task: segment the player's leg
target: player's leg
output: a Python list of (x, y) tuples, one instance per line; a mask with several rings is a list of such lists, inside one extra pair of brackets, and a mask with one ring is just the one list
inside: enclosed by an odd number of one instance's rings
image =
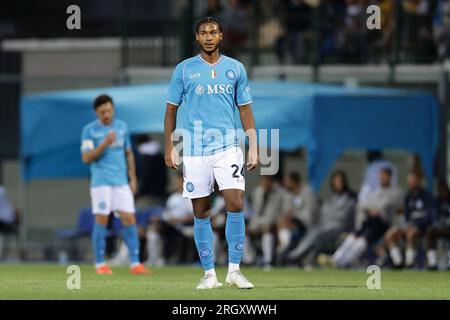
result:
[(404, 233), (402, 229), (401, 228), (396, 226), (392, 226), (385, 234), (384, 236), (384, 240), (386, 245), (388, 249), (389, 254), (395, 267), (397, 268), (401, 266), (403, 262), (403, 259), (400, 247), (399, 246), (399, 241), (404, 237)]
[(245, 219), (243, 211), (243, 200), (245, 187), (244, 174), (244, 164), (242, 150), (238, 147), (234, 147), (222, 153), (213, 156), (213, 173), (220, 190), (223, 192), (227, 213), (226, 227), (225, 232), (228, 245), (229, 259), (229, 266), (226, 280), (227, 284), (244, 289), (248, 289), (253, 288), (253, 284), (246, 279), (240, 271), (240, 264), (244, 251), (246, 235), (245, 234)]
[[(337, 266), (343, 266), (345, 263), (345, 257), (348, 253), (353, 244), (356, 240), (357, 236), (353, 233), (348, 234), (342, 243), (337, 249), (334, 253), (331, 258), (332, 263), (330, 264)], [(329, 263), (321, 263), (326, 265)]]
[(427, 265), (428, 269), (433, 270), (437, 270), (437, 244), (440, 233), (440, 229), (431, 227), (426, 230), (425, 238), (426, 236), (427, 248)]
[[(446, 239), (448, 241), (450, 241), (450, 226), (445, 226), (441, 228), (440, 231), (439, 237)], [(450, 248), (448, 248), (447, 259), (447, 269), (450, 270)]]
[(105, 264), (105, 254), (106, 238), (108, 218), (111, 211), (111, 197), (112, 191), (110, 186), (100, 186), (98, 187), (94, 187), (90, 189), (92, 209), (95, 216), (95, 222), (92, 233), (91, 238), (95, 261), (96, 272), (99, 274), (112, 274), (111, 269)]
[(276, 227), (277, 231), (278, 245), (276, 249), (277, 255), (282, 261), (284, 257), (286, 252), (290, 245), (292, 240), (292, 236), (293, 232), (291, 231), (296, 227), (292, 221), (292, 217), (288, 215), (285, 215), (278, 218)]
[(218, 282), (215, 270), (214, 243), (214, 237), (210, 219), (210, 201), (209, 196), (214, 190), (214, 180), (212, 168), (210, 161), (211, 156), (203, 157), (183, 157), (183, 174), (184, 180), (183, 197), (191, 199), (193, 207), (194, 217), (194, 240), (200, 260), (202, 266), (204, 270), (205, 274), (196, 288), (199, 289), (211, 289), (220, 287), (222, 284)]
[(238, 189), (228, 189), (223, 191), (227, 213), (225, 232), (226, 240), (228, 244), (229, 262), (229, 272), (233, 272), (239, 269), (239, 265), (241, 261), (245, 244), (245, 221), (243, 211), (243, 191)]
[(209, 196), (206, 197), (191, 199), (194, 213), (194, 239), (201, 264), (204, 270), (205, 274), (198, 285), (196, 289), (211, 289), (220, 287), (222, 284), (218, 282), (215, 270), (214, 243), (214, 237), (210, 219), (210, 201)]
[(421, 232), (420, 229), (415, 226), (411, 224), (409, 224), (406, 229), (406, 245), (405, 262), (405, 266), (408, 267), (413, 267), (414, 264), (416, 259), (417, 249), (416, 251), (417, 243), (417, 239), (421, 236)]
[(130, 272), (134, 274), (148, 274), (151, 272), (139, 261), (139, 251), (140, 249), (138, 232), (136, 222), (134, 200), (132, 192), (128, 184), (123, 186), (118, 186), (113, 188), (112, 209), (117, 212), (118, 212), (122, 223), (122, 235), (125, 243), (128, 248), (131, 264), (131, 268)]

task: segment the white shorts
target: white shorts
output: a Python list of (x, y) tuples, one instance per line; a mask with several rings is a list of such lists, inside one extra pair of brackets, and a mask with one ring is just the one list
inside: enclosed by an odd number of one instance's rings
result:
[(134, 197), (131, 190), (129, 185), (121, 185), (119, 186), (104, 186), (92, 187), (90, 190), (91, 198), (92, 210), (94, 214), (104, 215), (108, 215), (112, 212), (116, 212), (135, 213)]
[(184, 178), (183, 197), (191, 199), (199, 198), (208, 196), (214, 192), (214, 181), (216, 181), (220, 190), (231, 189), (239, 189), (245, 191), (244, 166), (243, 154), (241, 148), (236, 146), (222, 152), (207, 156), (189, 157), (183, 157), (183, 174)]

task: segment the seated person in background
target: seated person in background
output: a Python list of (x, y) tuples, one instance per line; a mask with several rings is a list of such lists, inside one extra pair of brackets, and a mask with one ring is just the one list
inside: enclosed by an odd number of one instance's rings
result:
[(266, 268), (270, 268), (273, 258), (273, 253), (276, 239), (275, 236), (277, 216), (292, 210), (292, 198), (288, 191), (275, 182), (273, 176), (268, 176), (264, 175), (260, 177), (260, 185), (254, 189), (252, 196), (252, 208), (253, 213), (250, 218), (248, 226), (248, 233), (250, 236), (250, 240), (247, 245), (251, 251), (253, 249), (252, 245), (260, 242), (263, 256), (263, 263)]
[(140, 208), (149, 207), (153, 205), (163, 205), (166, 197), (167, 178), (167, 174), (164, 157), (161, 151), (161, 147), (159, 142), (153, 139), (150, 135), (144, 134), (138, 136), (138, 144), (136, 158), (138, 173), (138, 188), (136, 196), (136, 206)]
[(317, 208), (318, 206), (316, 197), (313, 191), (306, 183), (302, 183), (302, 178), (297, 172), (291, 172), (286, 176), (284, 178), (284, 187), (290, 192), (292, 199), (292, 210), (284, 213), (288, 214), (280, 215), (277, 222), (278, 238), (278, 242), (277, 253), (282, 260), (292, 246), (293, 245), (297, 244), (298, 240), (304, 236), (306, 232), (316, 224), (317, 218)]
[(364, 171), (363, 175), (363, 179), (360, 190), (358, 194), (358, 202), (364, 201), (367, 196), (379, 187), (380, 183), (379, 177), (379, 173), (382, 168), (388, 168), (392, 171), (391, 186), (393, 187), (397, 187), (397, 170), (395, 166), (390, 162), (384, 159), (382, 153), (379, 151), (367, 151), (367, 160), (368, 164)]
[(332, 193), (330, 197), (323, 204), (320, 210), (320, 219), (318, 225), (310, 229), (302, 239), (296, 248), (289, 253), (289, 259), (300, 261), (310, 254), (310, 261), (314, 261), (318, 254), (326, 250), (330, 243), (338, 243), (339, 237), (343, 232), (350, 232), (353, 228), (353, 224), (355, 219), (356, 195), (349, 187), (347, 177), (343, 170), (336, 170), (331, 174), (330, 181), (330, 186)]
[[(427, 235), (428, 249), (427, 257), (428, 261), (428, 268), (433, 270), (437, 269), (437, 243), (438, 239), (445, 239), (450, 242), (450, 191), (446, 181), (441, 179), (438, 184), (438, 194), (436, 198), (435, 205), (437, 215), (435, 223), (433, 227), (429, 231)], [(450, 270), (450, 248), (449, 246), (448, 253), (447, 269)]]
[[(395, 267), (400, 267), (403, 263), (403, 257), (399, 245), (400, 240), (405, 239), (406, 241), (405, 266), (409, 268), (414, 267), (419, 238), (423, 238), (429, 231), (435, 218), (435, 210), (433, 197), (422, 185), (422, 174), (418, 172), (410, 172), (407, 179), (408, 187), (408, 192), (404, 201), (404, 225), (399, 227), (394, 226), (385, 234), (385, 242), (389, 249), (390, 256)], [(430, 256), (430, 251), (428, 255), (432, 263), (436, 260), (436, 256)]]
[[(147, 232), (148, 250), (148, 264), (152, 264), (161, 265), (165, 264), (165, 257), (173, 256), (173, 262), (182, 262), (184, 257), (187, 241), (185, 240), (193, 241), (193, 208), (190, 200), (182, 197), (183, 187), (183, 175), (179, 171), (173, 178), (173, 192), (167, 200), (166, 205), (161, 217), (154, 217), (151, 221)], [(186, 256), (188, 260), (193, 257)]]
[(6, 192), (6, 188), (0, 185), (0, 232), (7, 233), (13, 233), (18, 231), (19, 221), (19, 214), (18, 210), (15, 210), (9, 201)]
[(349, 267), (361, 257), (366, 251), (370, 247), (380, 240), (386, 231), (394, 221), (396, 212), (401, 208), (402, 204), (401, 189), (391, 186), (392, 172), (390, 168), (382, 168), (379, 174), (380, 186), (367, 196), (363, 201), (358, 203), (357, 207), (356, 226), (356, 231), (348, 236), (332, 256), (330, 261), (324, 256), (319, 257), (321, 266), (329, 262), (333, 265), (342, 268)]

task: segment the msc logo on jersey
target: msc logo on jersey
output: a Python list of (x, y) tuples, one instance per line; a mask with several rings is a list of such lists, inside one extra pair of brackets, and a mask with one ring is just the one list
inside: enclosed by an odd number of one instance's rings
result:
[(230, 70), (229, 69), (226, 73), (226, 77), (231, 80), (234, 80), (235, 79), (235, 75), (234, 71)]
[(186, 189), (188, 192), (192, 192), (194, 191), (194, 187), (193, 183), (189, 182), (188, 181), (186, 185)]
[(202, 96), (205, 92), (209, 95), (214, 94), (232, 94), (233, 92), (233, 85), (229, 84), (228, 85), (224, 84), (220, 84), (210, 85), (208, 83), (206, 90), (202, 85), (198, 85), (195, 89), (195, 93), (200, 96), (201, 94)]
[(213, 86), (212, 86), (208, 84), (207, 87), (207, 94), (221, 94), (225, 93), (230, 94), (233, 92), (233, 86), (230, 84), (227, 85), (223, 84), (216, 84)]

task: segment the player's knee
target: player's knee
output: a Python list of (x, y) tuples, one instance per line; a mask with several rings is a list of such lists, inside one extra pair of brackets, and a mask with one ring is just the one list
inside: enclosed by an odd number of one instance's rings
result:
[(136, 220), (134, 214), (122, 214), (121, 216), (121, 220), (122, 224), (127, 225), (132, 225), (136, 224)]
[(227, 211), (234, 212), (239, 212), (243, 210), (243, 203), (242, 199), (238, 198), (234, 198), (236, 199), (229, 200), (227, 204)]
[(109, 216), (105, 215), (97, 215), (96, 214), (95, 219), (96, 224), (107, 225)]

